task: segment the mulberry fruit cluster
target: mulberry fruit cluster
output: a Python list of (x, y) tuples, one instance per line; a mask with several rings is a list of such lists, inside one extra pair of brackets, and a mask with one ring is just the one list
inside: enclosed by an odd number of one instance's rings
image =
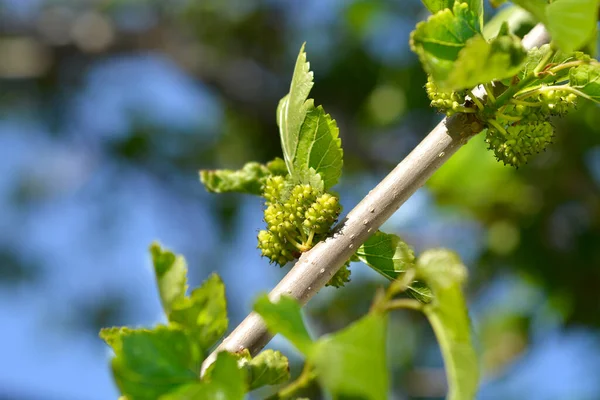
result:
[[(264, 219), (267, 225), (266, 229), (259, 232), (258, 237), (258, 247), (261, 251), (263, 256), (267, 257), (271, 262), (283, 266), (287, 263), (299, 257), (301, 253), (309, 250), (318, 242), (325, 239), (331, 227), (338, 217), (341, 211), (338, 197), (330, 193), (323, 193), (317, 189), (307, 184), (299, 184), (292, 187), (282, 176), (274, 176), (267, 179), (264, 184), (263, 195), (265, 199)], [(344, 266), (332, 279), (329, 284), (335, 286), (341, 286), (348, 281), (349, 270)]]
[(447, 92), (441, 91), (431, 79), (429, 79), (425, 86), (428, 97), (431, 102), (431, 106), (437, 108), (439, 111), (444, 113), (448, 116), (454, 115), (465, 102), (465, 95), (464, 91), (457, 91)]
[(489, 127), (487, 132), (486, 141), (495, 154), (497, 159), (506, 165), (519, 166), (527, 162), (528, 158), (532, 155), (543, 151), (552, 140), (553, 136), (553, 127), (548, 121), (534, 122), (509, 126), (504, 133), (493, 127)]
[(488, 121), (488, 127), (486, 138), (489, 148), (493, 150), (497, 159), (507, 165), (518, 167), (526, 163), (531, 156), (544, 150), (553, 141), (553, 128), (549, 120), (551, 116), (562, 116), (575, 108), (577, 96), (565, 90), (546, 90), (534, 96), (529, 97), (524, 101), (516, 101), (505, 106), (492, 122)]

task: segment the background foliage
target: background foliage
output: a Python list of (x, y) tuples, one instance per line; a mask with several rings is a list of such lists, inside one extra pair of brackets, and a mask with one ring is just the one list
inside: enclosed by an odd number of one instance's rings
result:
[[(204, 192), (197, 179), (198, 168), (241, 167), (246, 160), (268, 161), (281, 153), (273, 110), (289, 86), (289, 76), (300, 44), (306, 40), (316, 84), (311, 94), (337, 121), (344, 146), (345, 171), (339, 187), (346, 211), (367, 193), (442, 118), (430, 108), (423, 87), (427, 78), (408, 46), (409, 32), (429, 14), (419, 1), (291, 1), (263, 0), (143, 1), (0, 0), (0, 308), (4, 365), (0, 374), (0, 399), (103, 399), (115, 397), (104, 344), (95, 336), (101, 326), (130, 324), (151, 325), (163, 318), (146, 249), (155, 238), (187, 257), (192, 288), (216, 270), (226, 283), (231, 328), (251, 309), (256, 293), (272, 288), (284, 273), (260, 258), (252, 232), (262, 227), (259, 199), (233, 195), (216, 197)], [(596, 292), (600, 281), (600, 114), (597, 106), (586, 104), (557, 124), (557, 143), (519, 170), (501, 166), (485, 148), (482, 137), (474, 138), (384, 226), (385, 231), (398, 233), (419, 250), (439, 245), (456, 249), (470, 270), (469, 298), (484, 365), (481, 399), (520, 399), (524, 393), (535, 399), (600, 398), (600, 383), (595, 379), (600, 357), (600, 298)], [(401, 338), (388, 337), (395, 398), (440, 398), (444, 392), (444, 374), (437, 344), (425, 319), (407, 312), (394, 314), (388, 324)], [(305, 310), (310, 330), (317, 335), (342, 328), (366, 312), (375, 288), (383, 279), (357, 264), (346, 290), (325, 289)], [(294, 349), (277, 338), (271, 345), (293, 355)], [(316, 399), (318, 387), (306, 395)]]

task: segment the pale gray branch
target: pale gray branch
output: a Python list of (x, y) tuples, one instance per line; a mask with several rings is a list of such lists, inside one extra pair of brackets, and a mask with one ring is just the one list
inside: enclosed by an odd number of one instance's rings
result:
[[(475, 134), (481, 131), (480, 123), (471, 115), (459, 114), (453, 117), (442, 120), (404, 160), (397, 165), (335, 228), (332, 236), (301, 256), (292, 269), (269, 294), (270, 300), (276, 300), (283, 295), (291, 296), (304, 305), (323, 287), (338, 270), (354, 253), (358, 247), (388, 219), (407, 199), (431, 177), (433, 173)], [(273, 338), (257, 313), (250, 313), (207, 359), (203, 365), (202, 372), (214, 361), (217, 352), (222, 351), (238, 352), (247, 348), (254, 356)], [(538, 46), (549, 41), (548, 34), (542, 25), (538, 25), (524, 38), (523, 43), (526, 48)]]

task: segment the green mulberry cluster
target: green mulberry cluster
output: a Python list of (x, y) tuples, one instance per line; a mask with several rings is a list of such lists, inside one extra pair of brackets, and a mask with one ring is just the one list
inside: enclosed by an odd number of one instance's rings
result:
[[(330, 193), (324, 193), (307, 184), (299, 184), (291, 187), (283, 177), (275, 176), (267, 179), (264, 185), (263, 194), (265, 201), (264, 219), (267, 225), (266, 230), (261, 230), (258, 235), (258, 247), (261, 251), (263, 256), (269, 258), (270, 262), (283, 266), (289, 262), (299, 257), (301, 253), (309, 250), (318, 242), (325, 239), (332, 226), (339, 216), (341, 209), (338, 197)], [(343, 286), (343, 283), (348, 281), (349, 271), (345, 266), (334, 276), (329, 284), (335, 286)]]
[(541, 122), (532, 122), (523, 124), (519, 124), (510, 126), (502, 132), (493, 127), (489, 127), (486, 136), (486, 141), (495, 154), (497, 159), (507, 165), (518, 166), (527, 162), (529, 156), (540, 152), (546, 148), (548, 144), (552, 142), (553, 136), (553, 127), (548, 121)]
[(447, 92), (441, 91), (435, 83), (429, 78), (425, 86), (428, 97), (431, 102), (431, 106), (436, 108), (441, 112), (445, 113), (447, 116), (451, 116), (460, 110), (465, 101), (465, 91), (457, 91)]
[(549, 121), (552, 116), (562, 116), (575, 108), (577, 96), (566, 90), (545, 90), (533, 96), (528, 97), (524, 100), (514, 100), (502, 108), (493, 119), (488, 121), (486, 141), (498, 160), (510, 165), (517, 167), (527, 162), (530, 156), (544, 150), (553, 140), (553, 128)]

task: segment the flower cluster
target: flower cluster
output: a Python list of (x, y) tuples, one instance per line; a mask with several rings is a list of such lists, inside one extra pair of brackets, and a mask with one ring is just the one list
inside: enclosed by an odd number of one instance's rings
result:
[(431, 101), (431, 106), (436, 108), (441, 112), (445, 113), (448, 117), (458, 112), (460, 112), (465, 101), (465, 91), (455, 91), (447, 92), (441, 91), (433, 81), (429, 78), (425, 86), (428, 97)]
[[(307, 184), (298, 184), (292, 187), (282, 176), (274, 176), (267, 179), (264, 184), (263, 195), (265, 202), (264, 219), (267, 225), (266, 230), (261, 230), (258, 235), (258, 247), (261, 251), (263, 256), (269, 258), (270, 262), (283, 266), (287, 263), (299, 257), (301, 253), (309, 250), (318, 242), (325, 239), (331, 227), (338, 217), (341, 211), (338, 197), (330, 193), (324, 193)], [(329, 284), (338, 287), (347, 282), (350, 272), (345, 265), (332, 279)]]

